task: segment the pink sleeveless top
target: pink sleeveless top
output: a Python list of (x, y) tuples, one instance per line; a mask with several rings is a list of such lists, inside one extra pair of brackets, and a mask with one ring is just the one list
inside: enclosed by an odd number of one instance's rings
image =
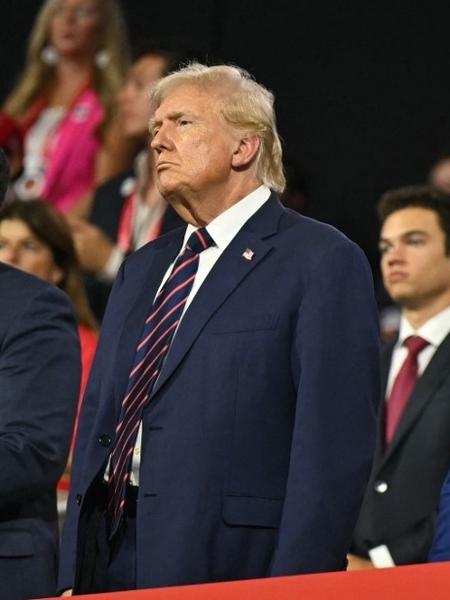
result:
[[(40, 198), (49, 202), (60, 212), (65, 212), (94, 186), (96, 157), (101, 145), (98, 130), (104, 118), (104, 110), (100, 100), (95, 91), (90, 87), (86, 87), (70, 107), (46, 145), (46, 169)], [(44, 102), (39, 98), (36, 103), (36, 107), (45, 108)], [(34, 121), (40, 117), (38, 112)]]

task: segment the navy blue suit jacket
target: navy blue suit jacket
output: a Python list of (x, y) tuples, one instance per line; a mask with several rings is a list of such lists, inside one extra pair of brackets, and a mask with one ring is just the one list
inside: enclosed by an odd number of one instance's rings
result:
[(79, 388), (80, 367), (79, 344), (71, 306), (65, 295), (54, 286), (32, 276), (0, 263), (0, 597), (10, 600), (53, 596), (56, 589), (57, 558), (59, 542), (56, 505), (56, 484), (65, 467)]
[(433, 541), (428, 558), (430, 562), (435, 562), (450, 561), (450, 471), (449, 471), (442, 486), (440, 494), (439, 510), (438, 515), (437, 524)]
[[(362, 251), (336, 230), (285, 209), (274, 195), (241, 229), (210, 272), (184, 316), (143, 417), (143, 438), (137, 518), (137, 588), (337, 570), (345, 568), (346, 555), (371, 465), (379, 391), (377, 319), (370, 271)], [(124, 390), (144, 320), (166, 269), (179, 251), (184, 230), (172, 232), (131, 255), (122, 267), (109, 302), (82, 413), (62, 549), (60, 589), (72, 587), (77, 546), (79, 563), (85, 537), (83, 518), (96, 487), (95, 479), (107, 461)], [(247, 248), (255, 252), (252, 261), (242, 257)]]

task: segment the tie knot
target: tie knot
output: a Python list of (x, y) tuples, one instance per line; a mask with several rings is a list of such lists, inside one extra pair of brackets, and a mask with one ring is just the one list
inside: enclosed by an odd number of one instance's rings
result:
[(208, 232), (206, 228), (200, 228), (192, 233), (188, 239), (186, 246), (188, 248), (194, 253), (199, 254), (204, 250), (215, 244), (214, 241)]
[(409, 353), (414, 356), (416, 356), (430, 343), (419, 336), (410, 336), (404, 341), (404, 345), (408, 348)]

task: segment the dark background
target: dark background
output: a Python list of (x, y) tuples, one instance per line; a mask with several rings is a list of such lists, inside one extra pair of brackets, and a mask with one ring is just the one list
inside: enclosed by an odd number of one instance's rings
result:
[[(374, 207), (379, 195), (388, 188), (424, 181), (431, 165), (438, 155), (450, 148), (450, 63), (449, 40), (450, 6), (417, 0), (384, 2), (280, 0), (265, 0), (264, 4), (242, 0), (192, 0), (185, 2), (146, 0), (122, 0), (132, 42), (148, 37), (193, 50), (200, 60), (232, 62), (248, 69), (257, 79), (275, 93), (279, 127), (285, 146), (285, 153), (299, 164), (303, 175), (307, 175), (309, 199), (306, 209), (307, 214), (337, 226), (364, 248), (377, 276), (377, 225)], [(27, 36), (40, 2), (36, 0), (2, 0), (3, 17), (0, 32), (2, 77), (0, 83), (0, 98), (4, 97), (21, 68)]]

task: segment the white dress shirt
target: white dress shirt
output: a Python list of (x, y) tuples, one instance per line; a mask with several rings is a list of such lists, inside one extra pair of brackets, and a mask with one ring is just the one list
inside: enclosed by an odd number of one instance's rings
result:
[(418, 355), (418, 376), (422, 375), (432, 358), (435, 352), (450, 331), (450, 307), (448, 307), (427, 321), (419, 329), (414, 329), (405, 316), (402, 316), (401, 320), (398, 340), (393, 351), (386, 390), (386, 397), (388, 397), (392, 388), (395, 379), (408, 353), (407, 348), (403, 345), (405, 340), (411, 336), (419, 336), (426, 340), (429, 345), (424, 348)]

